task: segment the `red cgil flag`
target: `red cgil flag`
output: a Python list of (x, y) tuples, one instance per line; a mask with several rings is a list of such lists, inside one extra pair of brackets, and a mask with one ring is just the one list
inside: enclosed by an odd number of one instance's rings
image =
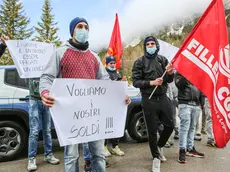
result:
[(212, 114), (213, 126), (214, 135), (217, 146), (221, 148), (225, 146), (230, 139), (230, 67), (229, 48), (227, 26), (226, 26), (224, 6), (222, 0), (213, 0), (189, 35), (186, 39), (181, 47), (172, 61), (172, 63), (176, 70), (180, 73), (185, 77), (198, 88), (206, 95), (209, 101), (211, 109)]
[(120, 32), (119, 20), (118, 19), (118, 14), (116, 14), (116, 17), (114, 26), (110, 42), (107, 52), (107, 56), (114, 56), (116, 59), (116, 69), (120, 69), (121, 67), (122, 50), (122, 44)]

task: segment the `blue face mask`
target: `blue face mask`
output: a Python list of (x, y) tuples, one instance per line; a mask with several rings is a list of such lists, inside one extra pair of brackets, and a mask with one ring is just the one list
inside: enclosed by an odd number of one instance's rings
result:
[(106, 67), (111, 71), (115, 71), (116, 69), (117, 68)]
[(82, 43), (86, 43), (88, 39), (88, 31), (84, 29), (77, 29), (76, 31), (75, 40), (76, 38), (77, 42)]
[(155, 47), (151, 47), (153, 48), (146, 48), (146, 51), (151, 55), (152, 55), (156, 52), (157, 48)]

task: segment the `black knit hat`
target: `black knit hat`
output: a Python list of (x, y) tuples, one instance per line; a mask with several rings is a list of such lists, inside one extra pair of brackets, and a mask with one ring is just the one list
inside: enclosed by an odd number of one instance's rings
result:
[(106, 65), (113, 61), (117, 62), (116, 61), (116, 58), (113, 56), (107, 56), (106, 59)]

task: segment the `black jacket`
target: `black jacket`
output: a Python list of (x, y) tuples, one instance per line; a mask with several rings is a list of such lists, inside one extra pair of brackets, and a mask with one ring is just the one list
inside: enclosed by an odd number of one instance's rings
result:
[[(196, 105), (200, 105), (203, 94), (192, 84), (183, 76), (177, 72), (175, 76), (175, 83), (178, 89), (178, 98), (179, 104), (187, 104)], [(196, 104), (191, 104), (194, 103)]]
[[(159, 44), (156, 38), (153, 37), (157, 47), (157, 51), (152, 55), (146, 52), (146, 40), (150, 37), (147, 37), (144, 42), (144, 56), (143, 56), (136, 60), (133, 66), (132, 73), (132, 78), (134, 87), (139, 88), (142, 94), (142, 95), (146, 95), (149, 96), (152, 92), (155, 87), (156, 86), (150, 86), (150, 81), (152, 81), (158, 78), (162, 77), (162, 76), (165, 71), (165, 67), (167, 66), (168, 62), (168, 61), (164, 56), (158, 55), (159, 47), (160, 49)], [(164, 78), (163, 84), (157, 88), (153, 96), (160, 96), (165, 95), (167, 90), (168, 84), (172, 82), (174, 77), (174, 74), (170, 75), (166, 74)]]
[(0, 58), (2, 56), (5, 51), (6, 47), (5, 45), (1, 44), (0, 45)]
[(117, 80), (118, 81), (122, 79), (120, 73), (119, 75), (118, 71), (114, 70), (116, 71), (112, 71), (107, 68), (106, 67), (106, 71), (107, 71), (109, 75), (111, 80)]

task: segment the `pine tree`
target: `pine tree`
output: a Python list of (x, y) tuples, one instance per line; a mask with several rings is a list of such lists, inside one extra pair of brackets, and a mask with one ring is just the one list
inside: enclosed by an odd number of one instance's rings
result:
[(60, 46), (61, 44), (61, 42), (57, 35), (57, 31), (60, 29), (57, 26), (57, 22), (54, 22), (54, 15), (51, 14), (52, 11), (51, 4), (50, 0), (45, 0), (44, 7), (43, 5), (42, 11), (41, 22), (38, 22), (38, 27), (35, 27), (36, 30), (38, 34), (35, 39), (36, 40), (42, 42), (47, 40), (53, 43), (57, 46)]
[(28, 25), (30, 22), (30, 20), (27, 16), (26, 18), (26, 14), (23, 9), (23, 4), (18, 0), (3, 0), (3, 4), (0, 7), (0, 25), (1, 33), (3, 33), (9, 36), (11, 40), (12, 39), (25, 39), (29, 38), (32, 34), (33, 32), (33, 28), (29, 28), (28, 30)]
[[(0, 35), (3, 34), (8, 35), (10, 39), (15, 40), (22, 40), (27, 39), (31, 36), (33, 32), (33, 28), (28, 28), (28, 24), (30, 23), (30, 19), (26, 16), (26, 14), (23, 9), (23, 4), (19, 1), (21, 0), (3, 0), (2, 4), (0, 7)], [(1, 59), (0, 64), (13, 64), (12, 58), (8, 55), (10, 54), (6, 52), (2, 58)]]

